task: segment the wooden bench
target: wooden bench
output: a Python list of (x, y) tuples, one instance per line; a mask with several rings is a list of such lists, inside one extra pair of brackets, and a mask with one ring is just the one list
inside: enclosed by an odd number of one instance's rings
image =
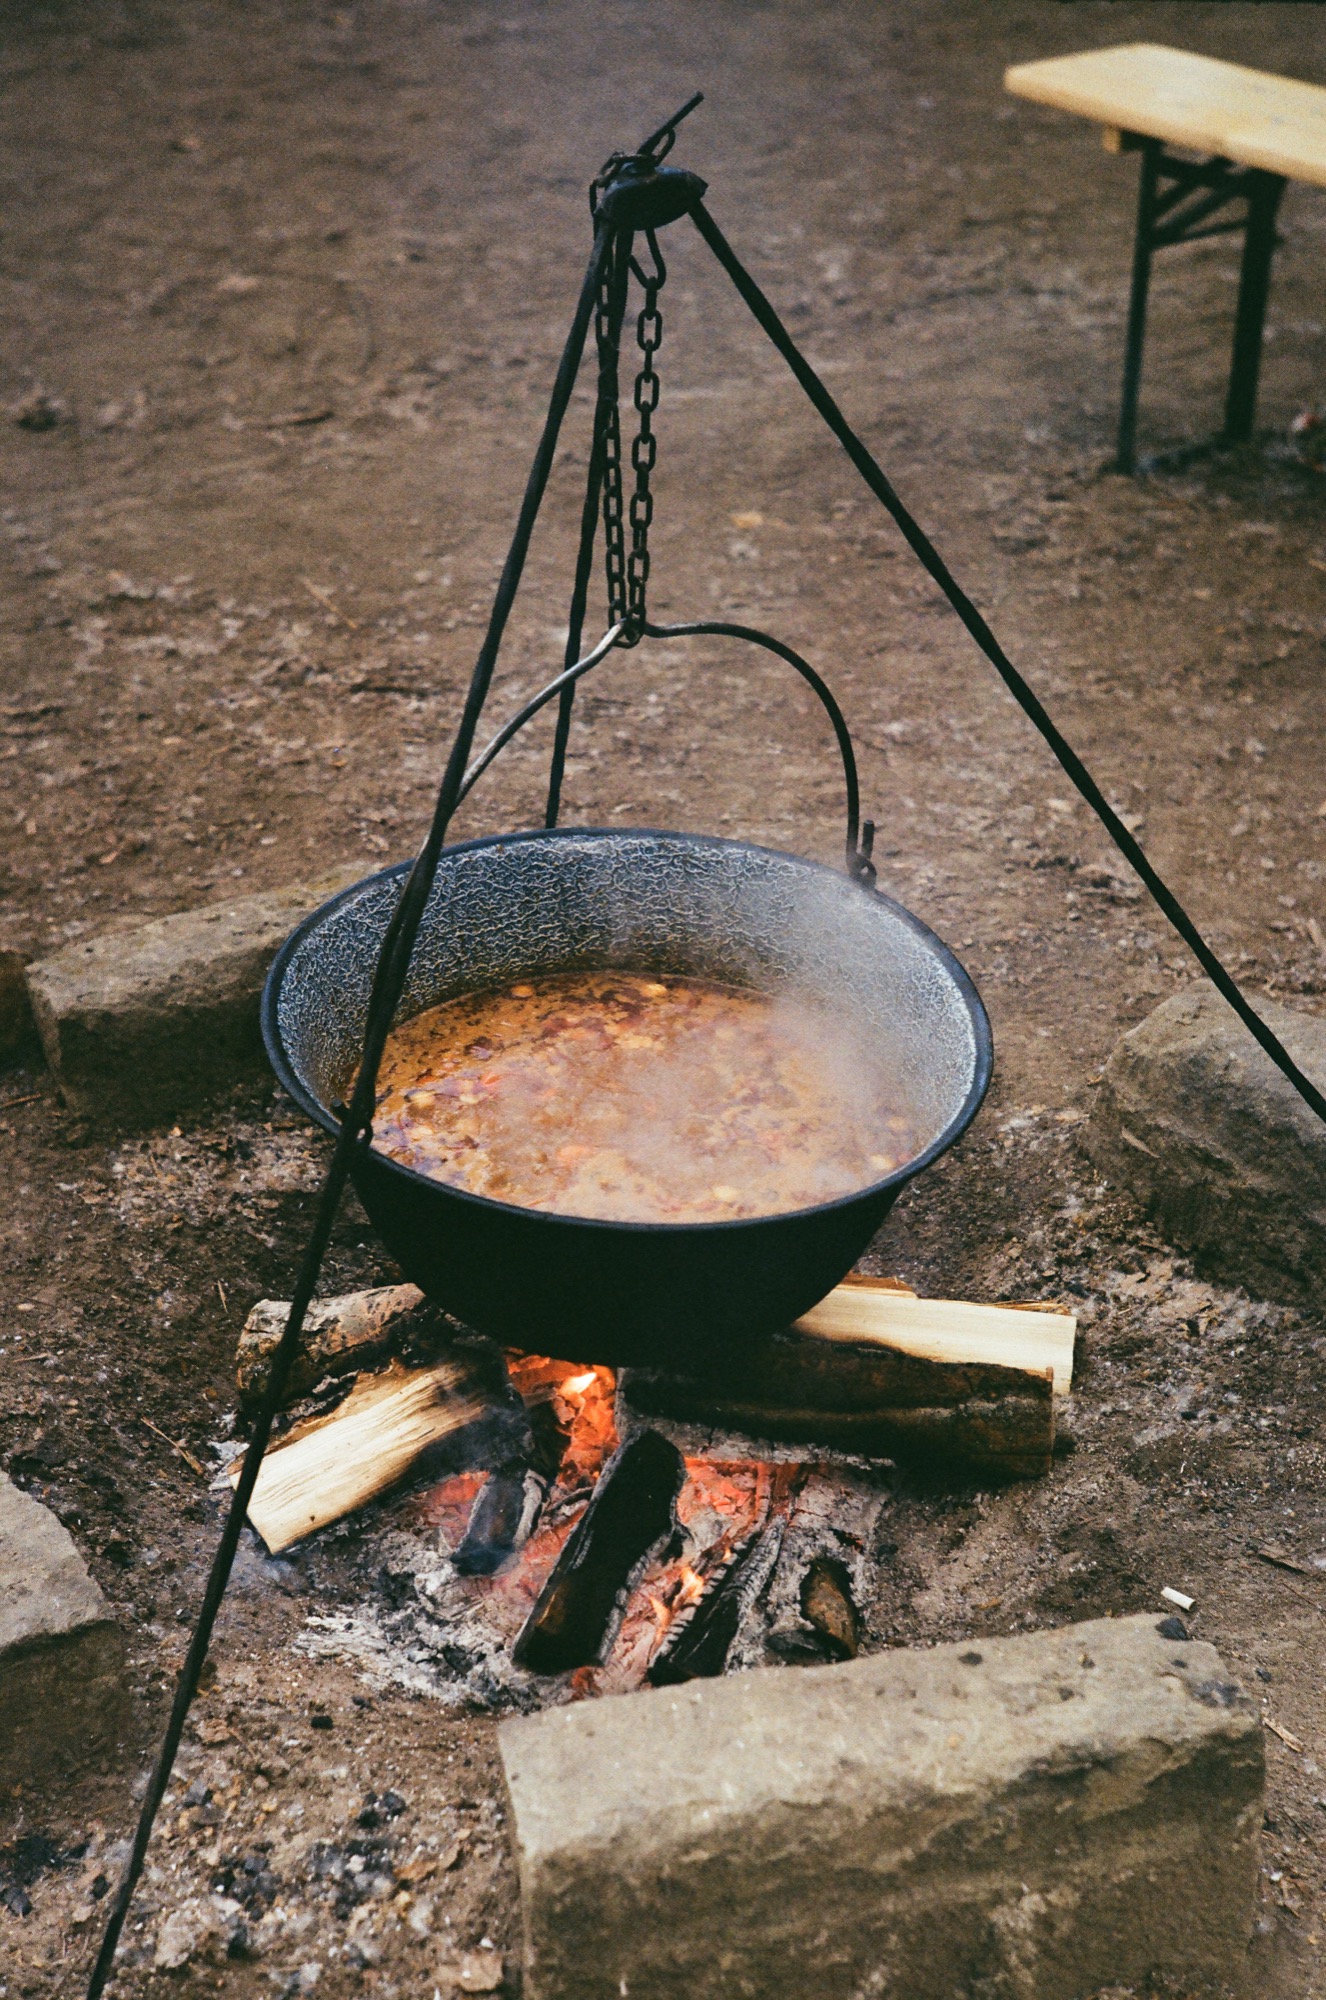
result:
[[(1156, 249), (1222, 233), (1243, 231), (1243, 250), (1230, 373), (1221, 443), (1245, 442), (1252, 433), (1278, 205), (1289, 178), (1326, 187), (1326, 89), (1160, 45), (1131, 44), (1008, 68), (1004, 83), (1011, 93), (1100, 122), (1108, 151), (1140, 151), (1142, 158), (1116, 463), (1121, 472), (1135, 471), (1137, 412), (1151, 260)], [(1170, 146), (1207, 156), (1194, 160), (1173, 154)], [(1243, 213), (1221, 217), (1235, 203)]]

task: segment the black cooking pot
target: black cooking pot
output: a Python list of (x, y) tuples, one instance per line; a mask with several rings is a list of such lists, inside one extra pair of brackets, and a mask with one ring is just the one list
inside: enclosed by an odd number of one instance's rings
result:
[[(890, 899), (835, 871), (784, 853), (708, 837), (656, 831), (556, 829), (475, 840), (444, 849), (397, 1016), (400, 1021), (449, 998), (536, 977), (602, 968), (706, 978), (801, 1000), (848, 1024), (872, 1062), (881, 1064), (926, 1143), (914, 1159), (874, 1184), (830, 1203), (766, 1218), (669, 1225), (582, 1219), (516, 1207), (430, 1179), (364, 1146), (352, 1174), (362, 1204), (404, 1272), (449, 1313), (507, 1343), (573, 1360), (662, 1365), (787, 1324), (832, 1289), (866, 1247), (904, 1185), (955, 1141), (974, 1116), (991, 1078), (992, 1048), (988, 1018), (974, 986), (952, 954), (922, 923)], [(261, 1024), (278, 1080), (312, 1118), (331, 1132), (357, 1066), (374, 963), (408, 864), (397, 865), (339, 894), (310, 915), (283, 946), (265, 984)]]

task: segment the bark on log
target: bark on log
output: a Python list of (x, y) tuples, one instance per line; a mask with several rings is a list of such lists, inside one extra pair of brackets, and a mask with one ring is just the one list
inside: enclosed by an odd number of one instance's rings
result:
[(631, 1406), (645, 1414), (724, 1426), (756, 1437), (809, 1442), (913, 1464), (954, 1463), (967, 1470), (1009, 1479), (1039, 1476), (1050, 1468), (1055, 1436), (1054, 1382), (1070, 1382), (1075, 1319), (1067, 1314), (919, 1299), (875, 1280), (843, 1284), (792, 1329), (717, 1356), (688, 1377), (634, 1369), (623, 1380)]
[(793, 1400), (783, 1408), (764, 1398), (769, 1385), (762, 1383), (759, 1403), (716, 1394), (712, 1384), (632, 1371), (625, 1384), (627, 1399), (641, 1415), (707, 1424), (774, 1441), (812, 1443), (866, 1457), (886, 1458), (917, 1467), (944, 1465), (1005, 1480), (1040, 1477), (1050, 1469), (1054, 1445), (1054, 1410), (1049, 1380), (1021, 1377), (1017, 1393), (972, 1398), (936, 1407), (881, 1407), (841, 1411)]
[(515, 1662), (532, 1673), (555, 1675), (600, 1661), (614, 1615), (622, 1601), (631, 1575), (646, 1554), (672, 1528), (674, 1503), (685, 1472), (680, 1452), (656, 1431), (638, 1432), (608, 1463), (585, 1512), (573, 1530), (512, 1649)]
[[(316, 1301), (309, 1307), (284, 1401), (294, 1402), (324, 1377), (352, 1373), (385, 1354), (403, 1329), (401, 1324), (424, 1305), (424, 1295), (411, 1284), (367, 1290)], [(242, 1405), (250, 1406), (259, 1400), (267, 1383), (272, 1358), (289, 1316), (289, 1301), (261, 1300), (250, 1310), (241, 1333), (237, 1357), (237, 1378)]]

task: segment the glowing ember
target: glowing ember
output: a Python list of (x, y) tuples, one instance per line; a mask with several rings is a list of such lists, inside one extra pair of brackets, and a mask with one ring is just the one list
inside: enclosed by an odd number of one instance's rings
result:
[(677, 1501), (677, 1521), (683, 1544), (680, 1553), (664, 1550), (632, 1591), (608, 1659), (602, 1666), (583, 1669), (572, 1677), (572, 1692), (578, 1697), (628, 1691), (643, 1685), (650, 1666), (679, 1623), (718, 1581), (736, 1551), (775, 1514), (786, 1514), (795, 1499), (804, 1472), (796, 1465), (755, 1460), (717, 1460), (697, 1457), (686, 1459), (686, 1477)]
[[(576, 1671), (568, 1681), (572, 1698), (633, 1689), (643, 1684), (653, 1660), (724, 1572), (734, 1555), (776, 1515), (789, 1513), (805, 1474), (799, 1466), (760, 1460), (696, 1457), (685, 1460), (685, 1479), (676, 1502), (677, 1534), (633, 1586), (605, 1663)], [(562, 1455), (534, 1531), (497, 1574), (457, 1579), (464, 1592), (483, 1603), (486, 1614), (510, 1642), (518, 1632), (619, 1441), (615, 1417), (616, 1378), (611, 1368), (573, 1364), (512, 1351), (506, 1355), (509, 1378), (536, 1420), (543, 1409), (556, 1427)], [(445, 1479), (414, 1500), (413, 1511), (417, 1523), (439, 1531), (451, 1550), (459, 1547), (487, 1472), (466, 1471)]]

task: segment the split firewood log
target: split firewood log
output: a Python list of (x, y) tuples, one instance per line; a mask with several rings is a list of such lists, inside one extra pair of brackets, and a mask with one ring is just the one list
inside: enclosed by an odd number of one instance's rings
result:
[(797, 1329), (824, 1340), (875, 1345), (937, 1365), (991, 1364), (1040, 1374), (1049, 1370), (1056, 1397), (1069, 1394), (1071, 1387), (1077, 1317), (1056, 1304), (975, 1304), (965, 1301), (923, 1298), (893, 1281), (850, 1275), (796, 1323)]
[(713, 1356), (685, 1374), (633, 1369), (624, 1379), (627, 1398), (643, 1414), (721, 1425), (756, 1437), (813, 1442), (857, 1453), (928, 1466), (947, 1463), (1000, 1478), (1035, 1477), (1049, 1470), (1054, 1446), (1056, 1385), (1066, 1393), (1071, 1379), (1075, 1319), (1071, 1314), (917, 1298), (889, 1283), (856, 1280), (840, 1286), (791, 1329)]
[[(446, 1362), (432, 1368), (406, 1369), (396, 1363), (380, 1374), (362, 1379), (333, 1413), (305, 1424), (266, 1452), (248, 1509), (248, 1520), (273, 1554), (363, 1505), (406, 1478), (459, 1433), (488, 1419), (499, 1432), (507, 1413), (497, 1408), (461, 1364)], [(238, 1460), (229, 1471), (232, 1486), (238, 1482)]]
[[(285, 1402), (296, 1401), (326, 1375), (336, 1376), (356, 1371), (387, 1354), (402, 1330), (402, 1324), (424, 1305), (424, 1295), (411, 1284), (365, 1290), (312, 1302), (306, 1315), (300, 1346), (287, 1383)], [(267, 1385), (272, 1359), (289, 1317), (289, 1301), (259, 1300), (249, 1312), (241, 1334), (237, 1356), (237, 1378), (242, 1405), (251, 1406), (259, 1400)]]

